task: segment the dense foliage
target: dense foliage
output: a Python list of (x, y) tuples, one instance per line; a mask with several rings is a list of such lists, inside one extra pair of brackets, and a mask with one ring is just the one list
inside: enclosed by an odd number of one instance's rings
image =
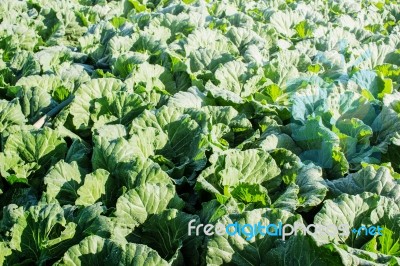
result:
[[(0, 265), (197, 265), (400, 265), (400, 255), (400, 7), (396, 0), (307, 0), (303, 1), (283, 0), (259, 1), (197, 0), (131, 0), (117, 1), (95, 0), (0, 0)], [(272, 236), (258, 236), (250, 240), (241, 235), (188, 236), (188, 222), (193, 219), (198, 223), (295, 223), (345, 223), (355, 227), (379, 224), (384, 227), (384, 236), (351, 235), (346, 238), (296, 235), (284, 241)]]

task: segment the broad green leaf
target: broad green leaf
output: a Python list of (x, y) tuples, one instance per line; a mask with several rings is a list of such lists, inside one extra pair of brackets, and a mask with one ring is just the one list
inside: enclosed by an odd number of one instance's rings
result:
[(379, 195), (391, 198), (396, 201), (398, 201), (400, 197), (400, 185), (396, 181), (391, 174), (389, 169), (383, 166), (375, 170), (372, 166), (368, 166), (355, 173), (348, 175), (344, 178), (339, 179), (330, 181), (328, 180), (325, 181), (331, 192), (332, 193), (337, 196), (343, 193), (354, 195), (360, 194), (364, 192), (370, 192)]
[(108, 171), (101, 169), (97, 169), (92, 173), (85, 176), (83, 185), (76, 191), (79, 196), (76, 200), (75, 204), (78, 205), (88, 206), (92, 205), (100, 200), (101, 201), (110, 204), (116, 190), (115, 183), (114, 179), (110, 175)]
[(76, 245), (71, 247), (55, 265), (87, 265), (88, 263), (94, 265), (101, 265), (107, 262), (107, 265), (145, 265), (168, 265), (168, 263), (159, 256), (156, 251), (144, 245), (131, 243), (123, 244), (97, 236), (89, 236)]
[(130, 225), (132, 228), (144, 223), (147, 219), (147, 218), (153, 214), (158, 214), (168, 208), (172, 208), (181, 209), (183, 202), (176, 194), (174, 186), (170, 184), (161, 186), (158, 184), (144, 184), (146, 185), (141, 185), (133, 189), (129, 190), (118, 199), (116, 206), (116, 211), (114, 214), (117, 218), (123, 220), (125, 225)]
[(72, 223), (68, 223), (64, 217), (64, 210), (57, 204), (48, 204), (43, 206), (32, 206), (26, 211), (23, 216), (19, 217), (12, 229), (12, 237), (10, 243), (11, 249), (21, 252), (21, 258), (35, 260), (39, 264), (45, 263), (47, 261), (59, 257), (68, 249), (69, 245), (68, 240), (72, 239), (75, 233), (76, 224)]
[(8, 126), (13, 125), (20, 125), (24, 123), (25, 121), (25, 117), (21, 110), (21, 107), (17, 100), (13, 100), (9, 102), (5, 100), (0, 100), (0, 132), (4, 131)]
[(80, 243), (69, 248), (63, 256), (55, 265), (85, 265), (89, 264), (94, 265), (101, 265), (105, 263), (111, 265), (116, 265), (116, 263), (110, 260), (112, 255), (118, 258), (122, 252), (122, 248), (116, 243), (108, 239), (105, 239), (95, 235), (89, 236), (80, 242)]
[(264, 207), (270, 204), (270, 200), (268, 196), (268, 192), (265, 188), (258, 184), (253, 184), (241, 183), (243, 184), (238, 184), (230, 193), (235, 199), (242, 202), (246, 204), (252, 203), (256, 206), (262, 206)]
[(121, 137), (118, 138), (111, 141), (104, 137), (94, 137), (94, 145), (92, 159), (92, 164), (94, 169), (98, 169), (102, 168), (108, 171), (113, 175), (119, 163), (126, 162), (132, 160), (135, 156), (134, 152), (129, 147), (128, 141)]
[(297, 209), (300, 204), (299, 202), (298, 195), (300, 190), (298, 186), (293, 183), (288, 186), (284, 192), (280, 194), (278, 198), (273, 202), (272, 207), (287, 211), (292, 213)]
[(327, 265), (338, 266), (343, 265), (341, 260), (339, 254), (332, 251), (329, 245), (323, 246), (318, 246), (312, 238), (308, 236), (297, 235), (292, 237), (291, 237), (285, 246), (285, 251), (282, 255), (282, 260), (283, 265), (308, 265), (312, 266), (323, 265)]
[(115, 92), (114, 90), (111, 94), (101, 98), (93, 101), (93, 105), (94, 109), (90, 117), (94, 123), (94, 127), (99, 127), (100, 125), (114, 123), (122, 124), (126, 125), (132, 121), (134, 117), (138, 116), (146, 107), (146, 104), (142, 100), (140, 96), (125, 91), (121, 91)]
[(120, 163), (117, 166), (115, 173), (118, 179), (126, 188), (131, 189), (141, 185), (148, 184), (172, 184), (172, 180), (167, 173), (163, 170), (159, 164), (148, 158), (139, 157), (135, 157), (135, 159), (128, 161)]
[(156, 251), (152, 249), (145, 245), (132, 243), (129, 243), (124, 246), (119, 258), (112, 257), (112, 262), (118, 262), (123, 265), (136, 265), (140, 266), (155, 265), (165, 266), (169, 265)]
[(59, 135), (57, 132), (45, 127), (45, 129), (33, 131), (22, 131), (16, 132), (9, 136), (4, 146), (4, 153), (5, 157), (4, 160), (0, 161), (0, 168), (7, 169), (8, 173), (15, 172), (20, 178), (27, 178), (30, 174), (32, 172), (39, 170), (43, 172), (52, 164), (63, 158), (67, 150), (66, 143)]
[(44, 183), (47, 187), (46, 192), (46, 200), (50, 203), (54, 201), (58, 201), (61, 205), (70, 204), (74, 204), (79, 195), (77, 193), (79, 187), (82, 181), (81, 174), (77, 165), (75, 161), (69, 164), (61, 160), (54, 167), (50, 169), (48, 174), (44, 178)]
[(109, 78), (103, 78), (101, 79), (94, 79), (89, 82), (82, 85), (78, 88), (75, 94), (75, 97), (69, 108), (70, 113), (73, 117), (73, 122), (74, 126), (78, 129), (87, 129), (90, 124), (90, 115), (94, 106), (94, 100), (99, 99), (103, 97), (111, 96), (113, 91), (118, 91), (122, 89), (123, 83), (117, 79)]
[(210, 158), (211, 166), (204, 170), (203, 171), (198, 178), (196, 188), (205, 190), (215, 194), (223, 194), (224, 187), (230, 187), (235, 188), (240, 182), (244, 182), (248, 184), (262, 184), (268, 188), (281, 183), (277, 178), (280, 172), (273, 158), (266, 152), (259, 150), (251, 149), (253, 150), (240, 151), (231, 149), (221, 153), (222, 154), (215, 154)]
[(322, 176), (322, 169), (312, 164), (307, 164), (309, 165), (304, 166), (300, 169), (298, 174), (296, 178), (296, 183), (299, 187), (299, 192), (298, 196), (301, 200), (301, 205), (302, 209), (310, 209), (310, 207), (318, 206), (324, 199), (327, 193), (328, 189), (325, 185)]
[(197, 253), (197, 249), (201, 244), (201, 238), (197, 237), (192, 234), (189, 237), (187, 229), (188, 224), (191, 220), (195, 220), (194, 225), (199, 224), (199, 218), (197, 215), (193, 215), (182, 212), (175, 209), (167, 209), (159, 214), (155, 214), (148, 218), (146, 222), (134, 232), (140, 237), (142, 243), (156, 250), (160, 256), (166, 259), (171, 259), (174, 254), (180, 249), (181, 245), (185, 248), (187, 256), (190, 256), (188, 260), (195, 264), (199, 258), (199, 254)]
[[(246, 233), (236, 234), (230, 236), (226, 233), (222, 235), (213, 235), (208, 237), (206, 252), (206, 263), (212, 265), (234, 264), (237, 265), (259, 265), (265, 261), (268, 261), (268, 255), (265, 251), (269, 250), (274, 247), (274, 243), (277, 237), (267, 235), (263, 236), (259, 235), (260, 234), (254, 235), (255, 231), (250, 229)], [(216, 222), (225, 226), (237, 223), (243, 226), (245, 224), (249, 224), (253, 226), (259, 223), (265, 226), (272, 223), (277, 225), (279, 222), (292, 224), (296, 221), (302, 222), (300, 216), (295, 216), (288, 212), (281, 210), (273, 211), (269, 209), (257, 209), (245, 212), (242, 214), (237, 214), (225, 215)], [(268, 229), (272, 232), (274, 230)]]

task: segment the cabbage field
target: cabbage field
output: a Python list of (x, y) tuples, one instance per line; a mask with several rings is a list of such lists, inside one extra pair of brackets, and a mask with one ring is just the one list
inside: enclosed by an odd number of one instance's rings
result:
[[(0, 0), (0, 265), (262, 265), (273, 266), (400, 265), (400, 3), (396, 0), (49, 0)], [(206, 230), (217, 225), (228, 228), (232, 224), (276, 224), (310, 226), (348, 225), (348, 234), (317, 233), (317, 229), (299, 230), (285, 238), (257, 233), (248, 238), (250, 227), (238, 234), (217, 234)], [(356, 229), (373, 227), (380, 229), (373, 234)]]

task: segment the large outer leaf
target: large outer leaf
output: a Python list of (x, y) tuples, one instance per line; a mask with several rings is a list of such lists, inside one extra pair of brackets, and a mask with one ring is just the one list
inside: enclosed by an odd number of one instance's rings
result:
[(144, 223), (150, 214), (159, 214), (167, 208), (172, 208), (181, 209), (183, 203), (176, 194), (175, 189), (171, 184), (160, 186), (160, 184), (145, 184), (128, 191), (117, 200), (115, 216), (123, 221), (125, 225), (129, 225), (133, 227)]
[[(63, 158), (67, 150), (66, 142), (61, 138), (57, 132), (46, 127), (41, 130), (31, 131), (21, 131), (11, 134), (8, 138), (4, 146), (4, 152), (5, 158), (0, 161), (0, 168), (7, 169), (7, 171), (14, 171), (19, 178), (27, 178), (31, 171), (41, 170), (43, 173), (53, 163)], [(26, 170), (21, 171), (21, 167)]]
[(172, 74), (165, 68), (159, 65), (152, 65), (146, 62), (139, 65), (137, 69), (132, 72), (132, 78), (136, 83), (143, 84), (147, 92), (152, 90), (156, 90), (165, 91), (169, 93), (175, 93), (176, 87)]
[(144, 184), (172, 184), (172, 180), (164, 170), (160, 166), (160, 165), (147, 158), (137, 157), (130, 161), (124, 162), (119, 164), (117, 168), (115, 173), (118, 179), (126, 188), (131, 189)]
[(158, 214), (152, 215), (135, 233), (138, 235), (143, 243), (156, 250), (164, 258), (171, 259), (182, 246), (186, 249), (187, 260), (193, 263), (197, 262), (199, 254), (197, 250), (201, 243), (201, 238), (197, 237), (192, 234), (191, 236), (188, 235), (187, 228), (189, 221), (195, 220), (194, 226), (199, 223), (199, 217), (196, 215), (187, 214), (176, 209), (168, 209)]
[(94, 104), (94, 100), (104, 97), (111, 97), (113, 91), (118, 91), (122, 89), (123, 83), (116, 79), (109, 78), (105, 79), (96, 79), (92, 80), (88, 83), (81, 85), (79, 89), (76, 91), (74, 99), (70, 106), (70, 112), (73, 117), (73, 122), (74, 126), (78, 129), (88, 129), (90, 118), (91, 108)]
[(137, 130), (136, 134), (133, 135), (129, 140), (129, 144), (136, 156), (141, 156), (144, 158), (148, 158), (149, 156), (153, 156), (167, 144), (168, 140), (168, 136), (163, 132), (155, 128), (150, 127), (141, 130)]
[(56, 200), (62, 205), (67, 204), (74, 204), (78, 196), (77, 191), (82, 180), (80, 172), (77, 163), (73, 162), (69, 164), (63, 161), (60, 161), (54, 166), (44, 178), (44, 184), (47, 185), (46, 194), (46, 198), (49, 203)]
[(219, 82), (219, 86), (224, 89), (228, 90), (239, 95), (242, 91), (241, 84), (245, 80), (246, 76), (246, 72), (247, 68), (246, 68), (245, 64), (239, 61), (232, 61), (225, 64), (216, 70), (215, 75), (216, 78)]
[[(159, 148), (164, 141), (166, 135), (168, 136), (168, 140), (165, 146), (156, 153), (157, 155), (161, 155), (170, 160), (178, 166), (180, 166), (189, 162), (201, 166), (203, 163), (203, 149), (201, 144), (203, 130), (197, 121), (191, 118), (190, 115), (183, 113), (183, 109), (164, 106), (155, 112), (144, 111), (139, 117), (133, 120), (130, 133), (133, 135), (139, 135), (142, 127), (142, 133), (146, 132), (151, 133), (153, 141), (152, 146)], [(165, 133), (164, 134), (148, 129), (149, 127), (153, 127)], [(161, 135), (161, 142), (154, 138), (158, 135)]]
[(279, 175), (280, 171), (274, 160), (268, 153), (261, 150), (255, 150), (255, 149), (243, 151), (233, 150), (233, 149), (220, 153), (222, 154), (215, 154), (210, 158), (211, 166), (203, 171), (198, 178), (196, 186), (199, 190), (201, 188), (216, 194), (223, 194), (224, 186), (233, 187), (237, 185), (241, 182), (251, 184), (263, 184), (267, 186), (272, 186), (280, 183), (280, 181), (275, 178)]
[(291, 237), (285, 246), (285, 252), (282, 252), (281, 257), (284, 265), (302, 265), (317, 266), (322, 265), (339, 266), (343, 265), (339, 255), (334, 253), (329, 246), (325, 246), (319, 247), (311, 237), (300, 235)]
[(168, 265), (168, 263), (159, 256), (156, 251), (144, 245), (130, 243), (128, 244), (122, 245), (116, 242), (96, 236), (89, 236), (83, 240), (77, 245), (71, 247), (64, 255), (62, 259), (54, 265), (68, 265), (70, 266), (74, 265), (78, 266), (83, 265), (135, 265), (141, 266), (150, 265)]
[(85, 176), (84, 182), (82, 186), (77, 190), (78, 197), (75, 203), (77, 205), (89, 206), (99, 201), (99, 200), (107, 204), (111, 204), (113, 198), (115, 194), (116, 187), (116, 183), (112, 177), (111, 177), (109, 172), (103, 169), (97, 169), (92, 173)]
[(113, 91), (110, 95), (94, 100), (94, 110), (90, 116), (94, 123), (95, 128), (99, 127), (100, 125), (114, 123), (127, 124), (132, 121), (132, 119), (138, 115), (146, 108), (146, 104), (142, 100), (140, 96), (126, 91)]
[(1, 132), (11, 125), (18, 125), (23, 124), (24, 121), (25, 123), (25, 117), (21, 110), (21, 106), (19, 104), (17, 100), (15, 100), (8, 102), (4, 100), (0, 100), (0, 132)]
[(156, 251), (152, 249), (145, 245), (130, 243), (124, 246), (124, 250), (121, 253), (120, 258), (113, 258), (113, 262), (119, 262), (119, 265), (135, 265), (142, 266), (152, 265), (157, 266), (155, 265), (165, 266), (169, 265)]
[(69, 248), (60, 261), (55, 265), (88, 265), (86, 264), (95, 265), (101, 265), (105, 264), (110, 265), (115, 265), (110, 259), (110, 255), (114, 253), (120, 255), (121, 251), (120, 247), (115, 243), (110, 240), (102, 238), (98, 236), (89, 236), (83, 240), (78, 244)]
[(327, 185), (333, 194), (337, 196), (343, 193), (354, 195), (360, 194), (364, 192), (370, 192), (375, 193), (379, 195), (391, 198), (397, 202), (400, 198), (400, 186), (392, 176), (389, 169), (385, 167), (381, 167), (377, 170), (374, 169), (373, 166), (367, 166), (361, 170), (356, 173), (351, 174), (343, 178), (331, 181), (325, 180)]
[(301, 207), (304, 209), (310, 209), (310, 208), (318, 205), (322, 202), (325, 197), (328, 190), (323, 182), (322, 173), (322, 169), (312, 164), (306, 165), (308, 166), (303, 166), (300, 170), (296, 178), (296, 183), (299, 187), (299, 198), (302, 198)]
[[(333, 224), (337, 226), (348, 226), (348, 230), (341, 230), (343, 231), (341, 235), (340, 234), (329, 236), (324, 233), (316, 237), (317, 241), (320, 243), (326, 244), (332, 242), (336, 244), (340, 244), (344, 242), (351, 247), (357, 248), (361, 248), (367, 241), (366, 237), (362, 233), (358, 234), (359, 227), (363, 225), (366, 226), (371, 226), (373, 225), (383, 227), (386, 225), (391, 228), (393, 228), (393, 224), (398, 222), (398, 218), (395, 217), (399, 215), (400, 211), (398, 204), (389, 198), (372, 194), (373, 193), (366, 192), (355, 196), (343, 194), (334, 200), (329, 200), (325, 201), (324, 205), (320, 212), (314, 217), (314, 224), (330, 225)], [(397, 230), (396, 228), (396, 234), (398, 234)], [(352, 231), (354, 228), (356, 231)]]
[(93, 168), (96, 169), (102, 168), (108, 171), (112, 174), (115, 172), (117, 167), (119, 163), (126, 162), (132, 160), (135, 156), (134, 151), (131, 149), (129, 147), (128, 141), (121, 137), (110, 141), (103, 137), (97, 137), (93, 140), (95, 145), (93, 151), (92, 160)]
[[(206, 263), (209, 265), (222, 265), (226, 264), (237, 265), (259, 265), (269, 260), (267, 251), (274, 247), (274, 243), (277, 237), (265, 235), (265, 236), (258, 235), (246, 241), (247, 236), (235, 234), (234, 236), (229, 236), (227, 233), (221, 236), (215, 234), (207, 239), (207, 248)], [(269, 209), (257, 209), (238, 215), (226, 215), (217, 221), (224, 225), (232, 224), (236, 222), (242, 225), (247, 224), (254, 225), (259, 222), (265, 226), (272, 223), (278, 224), (278, 222), (287, 223), (293, 223), (297, 221), (301, 222), (301, 218), (283, 210), (278, 210), (274, 211)]]
[(64, 253), (68, 248), (70, 243), (68, 241), (74, 236), (76, 224), (72, 223), (68, 223), (64, 217), (64, 210), (57, 204), (48, 204), (43, 206), (33, 206), (26, 211), (23, 216), (19, 217), (12, 229), (12, 238), (10, 242), (11, 248), (21, 252), (22, 258), (35, 260), (40, 264), (44, 263), (48, 260), (56, 258)]

